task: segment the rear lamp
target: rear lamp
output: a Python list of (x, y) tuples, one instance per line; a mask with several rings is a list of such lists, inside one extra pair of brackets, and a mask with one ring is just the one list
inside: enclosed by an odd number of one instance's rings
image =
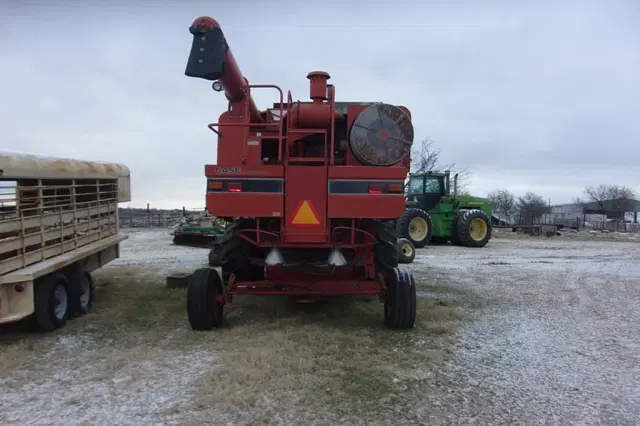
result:
[(242, 192), (242, 183), (240, 182), (230, 182), (228, 185), (228, 191), (231, 192)]

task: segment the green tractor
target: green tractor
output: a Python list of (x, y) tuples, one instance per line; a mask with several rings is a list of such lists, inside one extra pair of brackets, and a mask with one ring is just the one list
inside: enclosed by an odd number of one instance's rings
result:
[(450, 241), (452, 244), (469, 247), (484, 247), (490, 239), (492, 230), (491, 219), (493, 207), (491, 201), (485, 198), (457, 194), (457, 187), (458, 175), (453, 176), (453, 193), (450, 187), (450, 171), (434, 172), (411, 174), (405, 190), (407, 205), (405, 212), (396, 222), (396, 229), (398, 237), (407, 239), (417, 248), (421, 248), (430, 243), (445, 244)]

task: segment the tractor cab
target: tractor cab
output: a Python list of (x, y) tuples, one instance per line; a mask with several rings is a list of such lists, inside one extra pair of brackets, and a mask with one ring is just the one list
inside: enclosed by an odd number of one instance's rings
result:
[(405, 194), (408, 207), (416, 207), (428, 211), (437, 205), (441, 200), (443, 196), (450, 194), (450, 173), (447, 169), (444, 173), (434, 172), (411, 174), (405, 190)]

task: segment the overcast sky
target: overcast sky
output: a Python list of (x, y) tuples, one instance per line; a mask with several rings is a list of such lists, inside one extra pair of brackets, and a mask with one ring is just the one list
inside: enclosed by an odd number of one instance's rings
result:
[[(628, 185), (640, 193), (640, 1), (533, 1), (484, 3), (480, 1), (394, 2), (351, 1), (330, 6), (331, 1), (193, 1), (180, 2), (70, 1), (0, 0), (0, 149), (126, 163), (132, 172), (134, 206), (181, 207), (204, 207), (204, 163), (216, 163), (216, 137), (205, 125), (215, 120), (227, 105), (223, 95), (212, 91), (208, 82), (183, 76), (191, 44), (188, 28), (195, 17), (208, 14), (219, 21), (241, 70), (252, 83), (275, 84), (292, 91), (295, 99), (308, 100), (308, 71), (319, 69), (329, 72), (339, 101), (380, 101), (405, 105), (412, 110), (417, 142), (429, 136), (442, 150), (443, 161), (466, 167), (472, 172), (471, 190), (478, 196), (502, 187), (521, 195), (530, 189), (555, 203), (569, 202), (588, 185), (607, 183)], [(254, 96), (261, 110), (276, 100), (268, 91)]]

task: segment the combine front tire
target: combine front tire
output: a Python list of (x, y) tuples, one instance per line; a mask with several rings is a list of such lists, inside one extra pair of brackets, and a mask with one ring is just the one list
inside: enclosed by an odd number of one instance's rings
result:
[(490, 219), (482, 210), (474, 209), (462, 211), (458, 218), (454, 231), (457, 235), (457, 238), (461, 246), (480, 248), (485, 246), (491, 237), (491, 233), (492, 229)]
[(205, 268), (200, 268), (195, 271), (190, 278), (187, 293), (187, 312), (189, 321), (193, 330), (201, 331), (210, 330), (221, 326), (222, 324), (224, 303), (217, 299), (222, 293), (222, 283), (219, 274), (215, 269)]
[(412, 263), (415, 258), (415, 249), (412, 243), (407, 239), (403, 238), (399, 238), (397, 243), (398, 249), (399, 259), (399, 263), (407, 264)]
[(211, 248), (209, 253), (208, 256), (208, 262), (209, 266), (213, 267), (217, 267), (221, 266), (221, 253), (222, 247), (217, 244)]
[(416, 316), (416, 288), (414, 279), (411, 271), (403, 267), (395, 268), (394, 274), (387, 280), (387, 293), (384, 305), (385, 324), (390, 328), (395, 329), (409, 329), (414, 327)]
[[(257, 249), (240, 236), (241, 226), (241, 222), (234, 222), (226, 226), (225, 230), (225, 234), (220, 242), (222, 247), (219, 253), (222, 270), (222, 279), (226, 284), (231, 274), (235, 275), (237, 280), (242, 281), (254, 281), (264, 279), (264, 267), (257, 265), (251, 263), (250, 256), (258, 256)], [(252, 224), (247, 224), (248, 227), (256, 226)]]
[(412, 208), (406, 210), (402, 216), (397, 220), (396, 227), (396, 231), (399, 238), (405, 238), (412, 242), (415, 248), (422, 248), (428, 244), (431, 238), (432, 232), (432, 220), (429, 214), (424, 210), (416, 208)]
[(392, 225), (386, 222), (375, 222), (374, 228), (374, 232), (377, 242), (375, 248), (375, 255), (376, 271), (386, 277), (393, 275), (393, 270), (397, 268), (399, 259), (398, 256), (397, 240), (396, 233)]

